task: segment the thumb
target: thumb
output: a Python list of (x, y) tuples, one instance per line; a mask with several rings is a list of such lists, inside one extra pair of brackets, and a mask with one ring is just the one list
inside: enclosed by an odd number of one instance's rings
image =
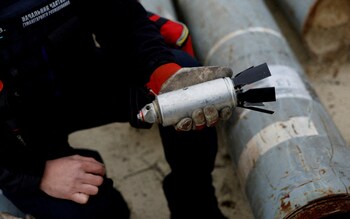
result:
[(73, 194), (72, 195), (71, 200), (80, 204), (85, 204), (87, 203), (89, 199), (89, 195), (87, 195), (83, 193), (78, 192)]

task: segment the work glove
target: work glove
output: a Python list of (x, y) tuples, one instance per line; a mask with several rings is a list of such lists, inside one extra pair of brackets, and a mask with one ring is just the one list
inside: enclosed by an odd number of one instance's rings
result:
[[(181, 68), (182, 67), (174, 63), (169, 63), (159, 67), (153, 72), (147, 85), (148, 88), (157, 95), (197, 84), (216, 79), (226, 77), (232, 77), (233, 73), (231, 69), (227, 67), (210, 66)], [(230, 106), (224, 107), (218, 111), (213, 105), (208, 105), (203, 108), (194, 110), (191, 118), (183, 118), (175, 125), (175, 129), (180, 131), (199, 130), (205, 127), (212, 127), (217, 123), (219, 119), (226, 120), (231, 116), (232, 110)]]

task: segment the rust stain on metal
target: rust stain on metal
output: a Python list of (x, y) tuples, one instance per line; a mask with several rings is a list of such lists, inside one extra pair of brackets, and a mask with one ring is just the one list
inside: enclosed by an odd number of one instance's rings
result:
[(281, 199), (280, 198), (281, 203), (280, 207), (281, 211), (286, 212), (290, 212), (292, 210), (290, 201), (289, 200), (290, 197), (289, 194), (284, 195)]
[(332, 195), (321, 198), (310, 202), (306, 205), (299, 208), (288, 214), (284, 219), (316, 219), (342, 215), (343, 216), (350, 216), (350, 195), (346, 194), (341, 195)]
[(326, 195), (330, 195), (335, 194), (335, 191), (334, 191), (330, 188), (326, 190), (321, 189), (323, 190), (318, 190), (319, 192), (325, 194)]
[(304, 24), (302, 26), (301, 31), (302, 35), (305, 35), (311, 27), (314, 20), (315, 19), (316, 11), (317, 8), (320, 3), (320, 1), (316, 1), (310, 8), (309, 12), (307, 17), (309, 18), (304, 20)]

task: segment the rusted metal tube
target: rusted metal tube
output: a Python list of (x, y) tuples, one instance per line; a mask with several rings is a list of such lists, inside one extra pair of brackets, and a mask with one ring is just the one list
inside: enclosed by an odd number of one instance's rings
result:
[(270, 69), (272, 76), (256, 83), (252, 84), (251, 88), (271, 86), (276, 88), (277, 102), (267, 103), (267, 107), (276, 111), (272, 116), (252, 111), (237, 109), (232, 119), (219, 124), (218, 129), (220, 139), (229, 149), (232, 160), (256, 219), (290, 219), (331, 217), (340, 214), (349, 214), (350, 210), (350, 148), (345, 141), (326, 110), (311, 87), (305, 74), (263, 1), (249, 0), (176, 0), (186, 23), (192, 32), (194, 45), (200, 60), (207, 65), (229, 66), (237, 73), (248, 67), (266, 62)]
[(301, 1), (289, 0), (275, 0), (301, 35), (312, 54), (322, 59), (331, 59), (335, 57), (339, 57), (339, 53), (341, 54), (348, 53), (350, 44), (350, 0), (305, 0)]

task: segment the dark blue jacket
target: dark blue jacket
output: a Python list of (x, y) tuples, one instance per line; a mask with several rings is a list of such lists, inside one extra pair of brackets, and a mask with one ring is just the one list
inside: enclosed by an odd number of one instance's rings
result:
[[(156, 27), (148, 20), (146, 11), (136, 0), (2, 0), (0, 4), (0, 79), (4, 84), (4, 88), (0, 93), (0, 189), (11, 192), (23, 192), (28, 193), (38, 190), (46, 159), (51, 159), (63, 152), (55, 152), (56, 148), (66, 144), (65, 139), (54, 141), (56, 133), (54, 129), (50, 130), (50, 121), (45, 121), (44, 115), (49, 112), (33, 107), (43, 101), (48, 101), (46, 105), (50, 105), (50, 101), (57, 92), (52, 75), (69, 74), (73, 77), (76, 72), (85, 71), (90, 71), (88, 63), (94, 61), (94, 57), (102, 53), (112, 69), (111, 74), (116, 74), (116, 78), (120, 78), (119, 84), (123, 84), (122, 78), (138, 85), (145, 84), (153, 71), (162, 64), (174, 62), (174, 58), (168, 49)], [(42, 117), (43, 129), (43, 135), (38, 134), (31, 130), (31, 125), (36, 123), (36, 117)], [(123, 63), (134, 66), (135, 71), (125, 72), (128, 68), (124, 66), (112, 66), (117, 58), (123, 60), (116, 63)], [(20, 130), (24, 129), (26, 133), (16, 133), (19, 124)], [(30, 145), (34, 142), (39, 145)], [(96, 48), (96, 40), (99, 46)], [(78, 76), (83, 77), (84, 73)]]

